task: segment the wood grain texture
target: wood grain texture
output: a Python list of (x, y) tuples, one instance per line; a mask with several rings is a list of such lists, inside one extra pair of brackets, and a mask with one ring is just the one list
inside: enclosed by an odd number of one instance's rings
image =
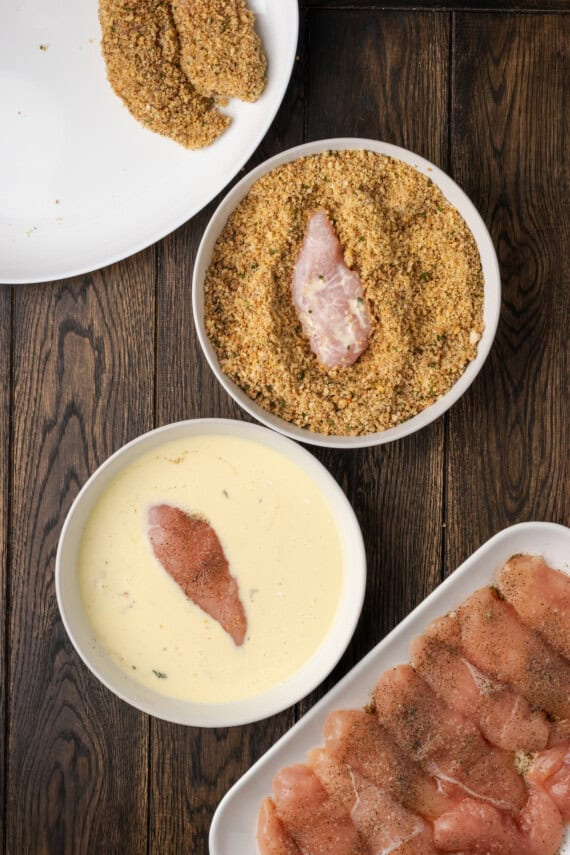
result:
[(455, 30), (455, 59), (453, 89), (452, 161), (454, 175), (478, 206), (491, 231), (498, 252), (503, 284), (503, 308), (495, 346), (483, 372), (470, 391), (451, 412), (449, 467), (449, 515), (447, 567), (452, 568), (500, 528), (519, 521), (541, 519), (570, 523), (570, 444), (568, 338), (570, 265), (570, 243), (568, 231), (568, 200), (570, 196), (570, 153), (567, 137), (570, 102), (567, 70), (570, 65), (570, 16), (457, 15)]
[[(570, 67), (570, 0), (313, 0), (301, 0), (302, 36), (293, 80), (276, 122), (243, 173), (268, 156), (306, 139), (350, 135), (379, 138), (411, 148), (451, 172), (482, 212), (498, 249), (504, 286), (503, 312), (495, 349), (472, 389), (446, 416), (416, 436), (388, 446), (354, 452), (311, 449), (341, 483), (363, 527), (369, 562), (367, 596), (357, 634), (334, 672), (319, 689), (293, 709), (249, 727), (204, 731), (151, 720), (119, 701), (92, 677), (70, 646), (57, 613), (53, 578), (55, 551), (63, 519), (81, 484), (103, 459), (123, 442), (156, 424), (199, 416), (246, 417), (217, 384), (200, 352), (192, 320), (191, 277), (197, 246), (217, 201), (155, 248), (95, 275), (38, 287), (0, 288), (0, 618), (6, 619), (0, 641), (0, 792), (7, 797), (0, 816), (0, 850), (9, 855), (100, 853), (115, 855), (206, 855), (210, 820), (223, 793), (285, 730), (439, 582), (440, 578), (501, 527), (520, 520), (546, 518), (570, 524), (570, 381), (568, 351), (570, 248), (567, 220), (570, 191), (569, 100), (566, 68)], [(537, 6), (554, 14), (533, 15)]]
[(312, 10), (309, 14), (309, 64), (307, 91), (307, 130), (309, 139), (339, 136), (357, 136), (378, 139), (410, 148), (445, 169), (447, 165), (449, 80), (448, 76), (451, 15), (447, 13), (356, 10), (343, 12)]
[[(153, 719), (151, 729), (150, 851), (156, 855), (176, 855), (183, 851), (199, 855), (207, 855), (209, 826), (216, 806), (232, 783), (293, 724), (293, 712), (289, 711), (258, 724), (239, 728), (208, 730), (185, 728)], [(180, 419), (212, 416), (248, 419), (218, 384), (202, 355), (192, 319), (191, 282), (194, 259), (203, 232), (219, 200), (215, 200), (206, 210), (161, 243), (158, 286), (157, 393), (157, 421), (163, 423)], [(302, 20), (297, 64), (282, 106), (268, 134), (242, 174), (277, 152), (303, 142), (304, 25)]]
[(495, 10), (507, 10), (511, 12), (519, 12), (543, 10), (564, 12), (570, 10), (570, 0), (300, 0), (300, 7), (326, 9), (333, 9), (337, 12), (351, 9), (382, 10), (398, 9), (411, 10), (428, 10), (449, 11), (468, 10), (483, 13)]
[[(377, 138), (411, 148), (444, 168), (447, 164), (447, 121), (450, 18), (449, 14), (344, 11), (340, 27), (338, 13), (317, 10), (310, 15), (310, 63), (307, 111), (309, 139), (344, 135)], [(443, 418), (419, 434), (394, 444), (356, 452), (316, 451), (316, 455), (339, 481), (352, 502), (363, 530), (368, 556), (368, 582), (362, 618), (353, 641), (338, 668), (321, 687), (299, 706), (298, 713), (305, 711), (400, 620), (440, 581), (441, 568), (444, 454), (444, 422)]]
[(57, 611), (54, 586), (54, 561), (60, 528), (72, 500), (90, 473), (118, 446), (152, 425), (153, 371), (154, 250), (149, 251), (104, 272), (61, 284), (17, 287), (15, 298), (14, 337), (13, 494), (11, 528), (10, 611), (9, 750), (6, 815), (6, 850), (14, 855), (45, 853), (146, 853), (148, 719), (114, 697), (87, 670), (69, 643)]
[[(0, 622), (1, 626), (0, 637), (0, 820), (5, 814), (4, 800), (5, 796), (5, 771), (7, 760), (7, 747), (5, 743), (7, 694), (6, 685), (8, 672), (7, 661), (7, 571), (8, 561), (10, 462), (9, 427), (10, 406), (11, 338), (11, 288), (0, 285)], [(4, 852), (4, 822), (0, 821), (0, 852)]]

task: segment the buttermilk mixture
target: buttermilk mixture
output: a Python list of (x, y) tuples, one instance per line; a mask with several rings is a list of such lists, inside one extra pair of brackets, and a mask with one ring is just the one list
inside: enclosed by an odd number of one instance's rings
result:
[[(124, 468), (101, 497), (87, 522), (80, 547), (78, 573), (82, 601), (96, 643), (101, 644), (129, 677), (154, 690), (181, 699), (199, 702), (227, 702), (254, 696), (287, 679), (304, 664), (319, 647), (335, 616), (343, 581), (343, 549), (326, 498), (304, 472), (279, 453), (251, 441), (225, 436), (199, 436), (167, 443)], [(158, 561), (149, 538), (149, 509), (167, 505), (207, 521), (216, 533), (236, 584), (247, 622), (243, 643), (237, 644), (221, 624), (189, 598)]]

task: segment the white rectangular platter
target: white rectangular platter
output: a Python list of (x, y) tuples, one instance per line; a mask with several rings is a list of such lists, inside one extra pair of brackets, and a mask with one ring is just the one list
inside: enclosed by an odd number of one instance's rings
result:
[[(371, 691), (382, 672), (399, 663), (408, 661), (408, 649), (411, 641), (430, 621), (452, 609), (478, 588), (493, 582), (498, 569), (511, 555), (522, 552), (541, 554), (550, 565), (570, 573), (570, 529), (556, 524), (540, 522), (529, 522), (515, 525), (500, 532), (481, 547), (454, 572), (382, 641), (368, 654), (318, 703), (242, 776), (222, 800), (214, 816), (210, 831), (210, 855), (255, 855), (258, 851), (255, 838), (258, 808), (263, 797), (270, 794), (273, 777), (281, 767), (304, 761), (306, 752), (322, 743), (322, 728), (328, 714), (335, 709), (364, 706), (369, 700)], [(570, 837), (568, 835), (559, 855), (570, 855)]]

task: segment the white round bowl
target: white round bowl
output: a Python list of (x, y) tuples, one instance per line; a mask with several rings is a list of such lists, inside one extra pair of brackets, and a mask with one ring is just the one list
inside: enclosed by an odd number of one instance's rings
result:
[[(193, 311), (200, 344), (208, 362), (217, 379), (230, 396), (248, 413), (262, 423), (292, 438), (305, 443), (338, 448), (357, 448), (378, 445), (402, 438), (428, 425), (448, 410), (467, 390), (481, 369), (490, 351), (496, 332), (500, 313), (501, 299), (500, 273), (496, 253), (489, 233), (480, 215), (468, 197), (449, 176), (433, 164), (409, 150), (376, 140), (353, 138), (333, 138), (309, 143), (292, 148), (266, 161), (253, 170), (232, 188), (216, 210), (205, 231), (195, 261), (193, 277)], [(405, 422), (380, 432), (359, 436), (341, 436), (320, 434), (297, 426), (263, 409), (222, 371), (215, 351), (206, 332), (204, 306), (204, 282), (215, 244), (232, 212), (258, 179), (280, 165), (307, 156), (331, 150), (365, 149), (401, 160), (427, 175), (439, 188), (447, 199), (458, 211), (473, 234), (480, 256), (484, 281), (484, 331), (478, 345), (477, 355), (449, 391), (436, 402)]]
[[(57, 600), (64, 626), (77, 652), (94, 675), (108, 688), (126, 702), (147, 713), (174, 723), (205, 727), (221, 727), (238, 725), (262, 719), (289, 707), (313, 690), (332, 670), (345, 650), (354, 632), (363, 604), (366, 579), (366, 559), (361, 531), (352, 507), (338, 484), (323, 466), (306, 450), (277, 433), (249, 423), (220, 419), (197, 419), (170, 424), (142, 435), (121, 448), (97, 469), (78, 494), (66, 518), (58, 545), (55, 574)], [(112, 660), (93, 633), (82, 605), (77, 576), (77, 558), (84, 527), (98, 499), (120, 471), (142, 455), (166, 442), (196, 435), (228, 435), (253, 441), (277, 451), (302, 469), (322, 492), (333, 515), (342, 544), (344, 573), (339, 605), (329, 630), (318, 649), (306, 663), (287, 680), (254, 697), (228, 703), (195, 703), (164, 696), (138, 683)]]

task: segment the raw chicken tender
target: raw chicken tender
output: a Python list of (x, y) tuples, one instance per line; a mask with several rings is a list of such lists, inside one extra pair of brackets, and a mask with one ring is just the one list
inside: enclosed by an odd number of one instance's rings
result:
[(367, 347), (371, 333), (371, 319), (359, 277), (345, 265), (342, 248), (334, 229), (325, 212), (319, 210), (312, 214), (308, 222), (303, 243), (294, 267), (292, 289), (293, 301), (304, 332), (309, 339), (311, 348), (321, 363), (328, 368), (338, 368), (352, 365)]
[(537, 754), (529, 774), (530, 781), (542, 785), (561, 813), (566, 822), (570, 822), (570, 744), (565, 744)]
[(418, 636), (411, 644), (411, 661), (416, 670), (444, 702), (473, 721), (487, 740), (500, 748), (512, 751), (521, 750), (529, 752), (545, 749), (548, 741), (550, 725), (544, 713), (533, 709), (526, 699), (509, 687), (494, 681), (480, 671), (457, 651), (428, 636)]
[(549, 567), (541, 557), (521, 554), (512, 557), (500, 570), (498, 576), (498, 587), (502, 594), (514, 607), (521, 620), (540, 633), (557, 651), (570, 660), (570, 577), (566, 574)]
[(564, 719), (552, 723), (550, 726), (550, 730), (548, 744), (549, 748), (568, 743), (570, 744), (570, 719)]
[(389, 794), (394, 799), (400, 802), (411, 811), (430, 819), (448, 811), (455, 803), (455, 799), (448, 795), (438, 781), (426, 773), (407, 752), (401, 750), (387, 730), (381, 726), (376, 716), (363, 710), (340, 710), (329, 714), (323, 730), (327, 752), (339, 762), (344, 762)]
[(305, 765), (296, 765), (281, 770), (275, 777), (273, 784), (274, 801), (277, 809), (277, 813), (289, 834), (303, 854), (318, 855), (368, 855), (349, 814), (335, 799), (330, 796), (314, 772)]
[(345, 763), (339, 763), (323, 748), (311, 751), (308, 756), (308, 762), (332, 797), (337, 799), (350, 814), (353, 822), (366, 846), (368, 855), (433, 855), (437, 852), (433, 843), (433, 831), (431, 826), (420, 817), (408, 811), (385, 792)]
[(301, 855), (300, 850), (290, 837), (283, 824), (277, 815), (275, 806), (271, 798), (265, 798), (261, 805), (258, 820), (257, 839), (261, 855)]
[(430, 774), (461, 787), (465, 793), (474, 796), (515, 814), (519, 812), (526, 800), (526, 788), (514, 765), (514, 755), (488, 744), (472, 722), (444, 704), (411, 666), (401, 665), (386, 671), (379, 680), (374, 691), (376, 710), (381, 722), (391, 732), (402, 749), (409, 752)]
[(437, 819), (434, 824), (434, 839), (440, 851), (477, 853), (481, 855), (555, 855), (561, 843), (563, 829), (561, 817), (555, 806), (542, 789), (533, 786), (518, 821), (489, 804), (472, 799), (465, 799), (453, 810)]
[(237, 581), (230, 573), (228, 563), (216, 533), (207, 521), (200, 517), (190, 515), (178, 508), (167, 505), (159, 505), (151, 508), (148, 515), (148, 534), (155, 556), (162, 566), (189, 598), (220, 624), (238, 646), (244, 643), (247, 627), (247, 619), (240, 599)]
[(555, 718), (570, 718), (570, 663), (557, 653), (536, 633), (521, 622), (512, 606), (500, 598), (496, 591), (490, 588), (483, 588), (473, 594), (458, 609), (435, 621), (426, 628), (426, 634), (437, 638), (444, 643), (462, 650), (464, 656), (478, 668), (503, 683), (509, 684), (536, 707), (544, 710)]

